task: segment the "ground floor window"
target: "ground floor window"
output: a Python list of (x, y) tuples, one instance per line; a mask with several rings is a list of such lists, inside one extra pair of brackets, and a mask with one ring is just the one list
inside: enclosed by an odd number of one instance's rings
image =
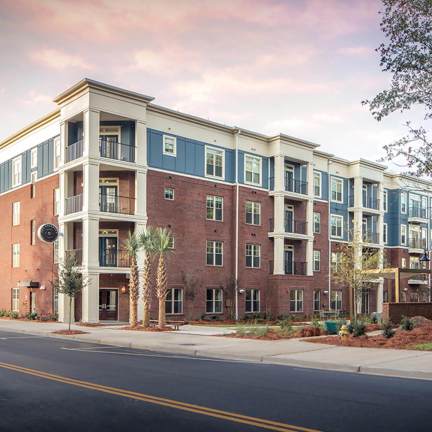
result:
[(368, 290), (364, 290), (362, 291), (361, 304), (361, 313), (364, 314), (369, 314), (369, 292)]
[(319, 290), (314, 290), (313, 297), (313, 311), (316, 312), (320, 311), (321, 309), (321, 294), (320, 296), (321, 291)]
[(331, 309), (335, 310), (336, 311), (340, 311), (342, 308), (342, 291), (338, 291), (334, 290), (331, 294)]
[(246, 290), (246, 296), (245, 300), (246, 302), (245, 307), (245, 311), (248, 313), (255, 313), (260, 311), (260, 291), (257, 289), (248, 289), (250, 290)]
[(303, 310), (303, 290), (301, 289), (290, 290), (290, 311), (293, 312), (302, 312)]
[(182, 314), (183, 312), (183, 289), (179, 288), (171, 288), (173, 289), (169, 289), (166, 298), (166, 313), (169, 314)]
[(219, 289), (207, 289), (206, 296), (206, 313), (221, 313), (222, 311), (222, 301), (223, 297), (222, 293), (222, 289), (218, 288)]
[(20, 307), (19, 297), (20, 289), (18, 288), (12, 288), (12, 311), (15, 312), (19, 312), (19, 305)]
[(53, 290), (53, 310), (54, 314), (58, 314), (58, 291), (55, 287)]

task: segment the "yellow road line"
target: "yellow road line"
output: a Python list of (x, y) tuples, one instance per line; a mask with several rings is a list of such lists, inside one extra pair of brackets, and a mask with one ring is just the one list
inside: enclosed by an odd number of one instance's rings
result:
[(238, 423), (246, 424), (270, 430), (282, 432), (320, 432), (316, 430), (269, 420), (258, 418), (216, 409), (201, 406), (182, 402), (127, 390), (88, 382), (49, 373), (12, 364), (4, 363), (0, 363), (0, 367), (6, 369), (35, 376), (53, 381), (101, 392), (129, 398), (181, 410), (195, 413)]

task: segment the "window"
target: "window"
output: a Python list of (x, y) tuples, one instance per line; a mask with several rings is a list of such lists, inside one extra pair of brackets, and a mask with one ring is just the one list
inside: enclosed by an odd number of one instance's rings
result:
[(20, 156), (12, 160), (12, 187), (16, 187), (20, 185), (21, 185), (22, 179), (22, 157)]
[(320, 300), (321, 294), (320, 296), (321, 291), (319, 290), (314, 290), (313, 295), (313, 311), (316, 312), (320, 311), (321, 307), (321, 303)]
[(14, 202), (12, 205), (12, 222), (13, 226), (16, 226), (20, 224), (20, 202)]
[(219, 178), (220, 179), (224, 179), (224, 151), (213, 148), (207, 147), (205, 148), (206, 158), (206, 176), (211, 177)]
[(183, 314), (183, 289), (179, 288), (173, 288), (168, 290), (165, 303), (165, 310), (167, 314)]
[(174, 200), (174, 189), (172, 188), (165, 188), (164, 191), (164, 199), (167, 200)]
[(407, 258), (403, 257), (401, 259), (401, 268), (406, 268), (406, 259)]
[(35, 220), (31, 220), (30, 223), (30, 243), (31, 245), (35, 245), (36, 241), (36, 224)]
[(331, 217), (331, 236), (341, 238), (343, 237), (343, 216), (339, 215), (336, 215), (332, 214)]
[(313, 271), (320, 271), (320, 251), (318, 250), (314, 250), (313, 253)]
[(248, 313), (256, 313), (260, 311), (260, 291), (257, 289), (248, 289), (250, 290), (246, 290), (245, 303), (245, 312)]
[(406, 192), (402, 192), (401, 195), (401, 213), (406, 214), (407, 212), (407, 196)]
[(59, 137), (58, 137), (54, 139), (54, 145), (53, 143), (54, 149), (54, 160), (53, 162), (54, 170), (56, 170), (59, 168), (61, 161), (61, 142)]
[(262, 159), (261, 157), (245, 154), (245, 183), (254, 185), (261, 186), (261, 177)]
[(422, 217), (426, 218), (428, 217), (427, 213), (428, 213), (427, 205), (427, 201), (428, 201), (426, 196), (422, 196), (421, 200), (422, 216)]
[(20, 265), (20, 244), (13, 244), (12, 247), (12, 267), (14, 268), (18, 268)]
[(410, 269), (419, 269), (421, 268), (419, 258), (418, 256), (411, 256), (410, 259)]
[(59, 215), (60, 207), (60, 190), (61, 189), (58, 188), (54, 189), (54, 215), (57, 216)]
[(246, 244), (246, 267), (251, 268), (259, 268), (260, 266), (260, 256), (261, 246), (257, 244)]
[(20, 293), (20, 289), (18, 288), (12, 288), (12, 304), (11, 308), (13, 312), (19, 312), (20, 300), (19, 302)]
[(175, 247), (175, 239), (173, 235), (171, 235), (169, 239), (169, 241), (168, 248), (170, 249), (174, 249)]
[(332, 201), (342, 203), (343, 201), (343, 180), (341, 179), (332, 177), (331, 182), (331, 199)]
[(302, 312), (303, 310), (303, 290), (301, 289), (290, 290), (290, 311), (293, 312)]
[(383, 243), (386, 244), (387, 244), (388, 240), (388, 227), (387, 223), (384, 223), (383, 226)]
[(314, 179), (313, 177), (314, 185), (314, 196), (317, 198), (321, 198), (321, 186), (322, 176), (320, 172), (314, 172)]
[(172, 156), (176, 157), (176, 137), (165, 135), (163, 135), (163, 154), (166, 155)]
[(214, 289), (207, 289), (206, 294), (206, 313), (221, 313), (222, 311), (222, 301), (223, 297), (222, 293), (222, 289), (218, 288)]
[(208, 195), (206, 199), (206, 204), (207, 214), (206, 218), (209, 220), (220, 221), (222, 221), (223, 217), (223, 198), (218, 196), (212, 196)]
[(53, 243), (53, 262), (54, 264), (58, 264), (59, 262), (59, 242), (57, 238)]
[(400, 228), (400, 237), (401, 245), (406, 245), (407, 228), (406, 225), (401, 225)]
[(332, 272), (338, 272), (342, 261), (342, 252), (332, 252), (331, 257), (331, 262)]
[(331, 309), (335, 311), (340, 311), (342, 308), (342, 291), (333, 290), (331, 293)]
[(313, 233), (315, 234), (319, 234), (320, 232), (320, 213), (314, 212), (313, 215)]
[(383, 208), (384, 212), (387, 212), (388, 210), (388, 194), (387, 190), (384, 190), (383, 193)]
[(260, 225), (261, 209), (261, 203), (248, 201), (245, 203), (246, 219), (246, 224), (256, 225)]
[(37, 147), (31, 149), (31, 169), (36, 169), (37, 167)]
[(207, 265), (216, 266), (222, 266), (223, 264), (223, 242), (221, 241), (207, 241)]

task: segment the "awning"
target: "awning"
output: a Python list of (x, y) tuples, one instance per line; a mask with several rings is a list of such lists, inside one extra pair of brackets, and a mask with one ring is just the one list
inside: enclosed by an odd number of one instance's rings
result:
[(19, 281), (17, 285), (19, 286), (17, 287), (32, 288), (38, 288), (40, 287), (40, 283), (36, 281), (28, 280), (22, 280), (24, 281)]

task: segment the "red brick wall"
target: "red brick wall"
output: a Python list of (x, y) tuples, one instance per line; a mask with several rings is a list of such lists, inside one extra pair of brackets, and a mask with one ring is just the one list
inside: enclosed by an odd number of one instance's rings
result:
[(389, 320), (396, 324), (400, 322), (403, 316), (411, 317), (418, 316), (422, 316), (429, 319), (432, 319), (432, 303), (383, 303), (383, 320)]
[[(36, 309), (38, 313), (48, 314), (53, 312), (52, 283), (56, 269), (53, 263), (53, 245), (44, 243), (37, 238), (35, 245), (30, 245), (30, 221), (34, 218), (37, 228), (44, 223), (52, 223), (57, 224), (57, 219), (54, 215), (54, 189), (58, 187), (58, 176), (57, 175), (38, 181), (35, 185), (35, 198), (30, 198), (30, 184), (5, 194), (0, 198), (0, 213), (2, 217), (0, 224), (0, 254), (2, 258), (0, 262), (0, 279), (2, 283), (0, 289), (0, 309), (11, 310), (11, 289), (17, 286), (18, 281), (29, 280), (40, 282), (41, 288), (33, 289), (36, 294)], [(30, 288), (20, 288), (20, 315), (28, 313), (30, 305), (29, 301), (30, 293)], [(21, 202), (21, 217), (19, 226), (12, 226), (12, 202)], [(20, 268), (12, 268), (12, 243), (20, 243)]]

